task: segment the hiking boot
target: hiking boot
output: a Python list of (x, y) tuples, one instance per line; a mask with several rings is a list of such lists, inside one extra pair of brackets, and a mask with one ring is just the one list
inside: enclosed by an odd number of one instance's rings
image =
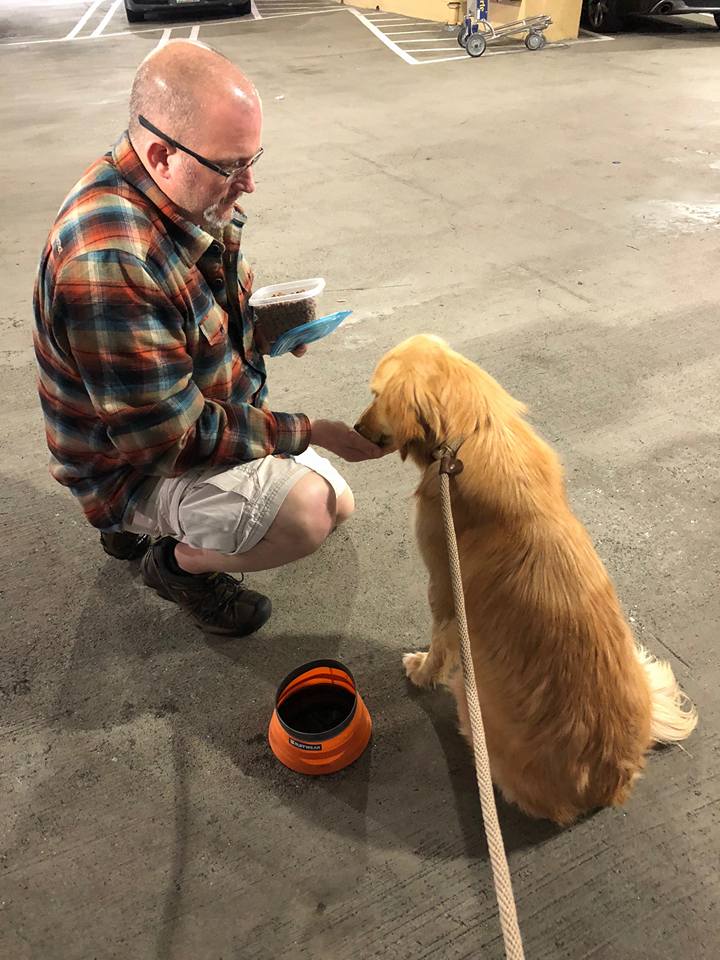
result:
[(207, 633), (218, 635), (241, 637), (252, 633), (260, 628), (271, 616), (271, 601), (261, 594), (243, 588), (238, 580), (227, 574), (219, 573), (192, 575), (180, 570), (174, 558), (174, 551), (178, 541), (170, 537), (164, 537), (153, 544), (147, 551), (141, 563), (141, 571), (145, 584), (153, 589), (163, 598), (176, 603), (188, 612), (196, 624)]
[(128, 532), (119, 532), (101, 531), (100, 536), (101, 546), (106, 554), (116, 559), (123, 560), (134, 560), (144, 555), (151, 543), (151, 537), (147, 535), (138, 535)]

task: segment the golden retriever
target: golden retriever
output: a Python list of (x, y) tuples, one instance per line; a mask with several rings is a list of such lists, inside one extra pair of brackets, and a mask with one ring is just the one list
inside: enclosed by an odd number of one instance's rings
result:
[(654, 744), (681, 741), (696, 727), (697, 713), (679, 689), (669, 664), (657, 661), (634, 642), (611, 581), (587, 533), (568, 506), (559, 458), (522, 418), (526, 409), (486, 373), (433, 336), (415, 336), (390, 351), (379, 363), (370, 385), (374, 398), (355, 427), (365, 437), (410, 457), (422, 471), (417, 497), (416, 533), (429, 576), (429, 600), (433, 621), (430, 651), (409, 653), (402, 658), (408, 678), (420, 687), (443, 681), (456, 695), (461, 731), (471, 739), (462, 675), (441, 508), (437, 450), (444, 442), (459, 444), (464, 470), (450, 482), (475, 672), (494, 781), (505, 797), (529, 815), (565, 825), (598, 807), (623, 803), (644, 766), (646, 752)]

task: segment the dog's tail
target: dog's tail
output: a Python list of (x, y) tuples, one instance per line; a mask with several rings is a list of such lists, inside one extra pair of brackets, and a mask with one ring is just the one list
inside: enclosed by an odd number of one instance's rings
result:
[(665, 744), (678, 742), (688, 738), (698, 724), (698, 716), (695, 707), (679, 686), (669, 663), (657, 660), (648, 650), (638, 645), (636, 649), (638, 659), (644, 670), (649, 684), (652, 705), (651, 722), (651, 737), (654, 742)]

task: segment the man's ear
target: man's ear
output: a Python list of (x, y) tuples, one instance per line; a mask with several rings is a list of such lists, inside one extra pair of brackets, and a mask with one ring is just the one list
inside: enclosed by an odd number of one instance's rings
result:
[(175, 149), (160, 141), (154, 140), (149, 144), (146, 152), (147, 158), (151, 168), (157, 176), (163, 179), (167, 179), (169, 175), (169, 165), (168, 161), (170, 154), (175, 152)]

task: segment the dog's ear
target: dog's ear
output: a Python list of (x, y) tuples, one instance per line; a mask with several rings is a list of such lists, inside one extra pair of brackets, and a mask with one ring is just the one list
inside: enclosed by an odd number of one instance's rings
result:
[(410, 449), (414, 447), (420, 452), (432, 450), (440, 441), (440, 434), (442, 427), (437, 401), (428, 385), (421, 381), (398, 377), (387, 385), (384, 400), (391, 423), (393, 439), (403, 461), (407, 457)]

